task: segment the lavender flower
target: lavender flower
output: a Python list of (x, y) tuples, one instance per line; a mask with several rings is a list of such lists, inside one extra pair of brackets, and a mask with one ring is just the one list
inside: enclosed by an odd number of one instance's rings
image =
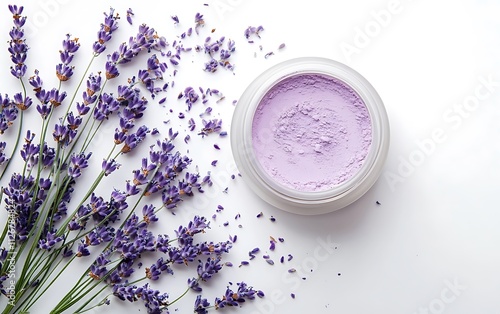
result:
[(16, 104), (14, 104), (6, 94), (3, 98), (1, 94), (0, 95), (0, 134), (3, 134), (13, 123), (17, 117), (18, 115), (18, 110)]
[(168, 294), (153, 289), (149, 287), (149, 283), (141, 287), (134, 286), (123, 284), (121, 285), (115, 285), (113, 288), (113, 294), (122, 300), (127, 300), (133, 302), (141, 300), (145, 305), (149, 313), (162, 313), (162, 312), (168, 304)]
[(71, 39), (69, 34), (67, 34), (65, 39), (62, 44), (63, 50), (59, 51), (60, 55), (60, 59), (62, 63), (56, 64), (56, 74), (57, 78), (61, 81), (66, 81), (70, 79), (73, 74), (74, 67), (69, 65), (73, 59), (74, 55), (78, 50), (80, 46), (77, 39)]
[(112, 37), (112, 33), (118, 29), (118, 23), (117, 21), (119, 18), (118, 14), (115, 14), (113, 8), (110, 8), (109, 14), (104, 12), (105, 17), (104, 21), (101, 25), (100, 29), (98, 32), (98, 39), (94, 43), (93, 47), (94, 55), (96, 56), (102, 53), (106, 48), (106, 44)]
[(39, 214), (38, 209), (40, 207), (42, 199), (33, 199), (35, 195), (32, 189), (35, 182), (33, 177), (14, 173), (11, 177), (8, 187), (4, 187), (3, 191), (6, 197), (4, 201), (6, 205), (5, 209), (10, 212), (11, 211), (15, 213), (15, 240), (21, 242), (19, 243), (25, 242), (33, 227)]
[(40, 239), (38, 245), (41, 249), (46, 250), (51, 250), (57, 243), (61, 242), (64, 238), (63, 236), (56, 236), (54, 232), (49, 232), (44, 239)]
[(28, 109), (31, 105), (32, 104), (32, 100), (30, 97), (26, 96), (22, 97), (24, 96), (20, 93), (16, 93), (13, 98), (13, 103), (19, 110), (24, 111)]
[(197, 266), (197, 271), (199, 278), (203, 281), (207, 281), (212, 278), (214, 274), (218, 273), (222, 268), (222, 266), (220, 256), (216, 256), (215, 258), (210, 258), (212, 257), (207, 258), (206, 262), (199, 261), (198, 268)]
[(104, 159), (102, 163), (102, 171), (103, 171), (105, 176), (107, 176), (109, 175), (120, 167), (120, 164), (119, 164), (113, 159), (108, 160)]
[(82, 170), (83, 169), (88, 167), (88, 161), (93, 153), (86, 154), (84, 153), (79, 153), (81, 154), (73, 154), (70, 159), (70, 164), (68, 168), (68, 174), (70, 177), (77, 178), (81, 176)]
[(11, 39), (9, 42), (9, 46), (8, 50), (10, 53), (11, 61), (15, 65), (11, 67), (11, 73), (15, 78), (21, 79), (25, 74), (27, 70), (27, 66), (25, 64), (27, 57), (28, 47), (25, 41), (24, 34), (24, 30), (21, 28), (25, 25), (27, 17), (21, 15), (24, 8), (23, 6), (9, 5), (9, 9), (13, 16), (13, 20), (14, 26), (9, 33)]
[(235, 291), (228, 287), (223, 297), (221, 298), (216, 298), (214, 302), (215, 309), (223, 308), (227, 306), (240, 306), (247, 300), (251, 300), (255, 299), (255, 296), (262, 297), (265, 295), (260, 291), (255, 290), (250, 286), (243, 282), (239, 282), (241, 283), (237, 283), (238, 289)]
[(159, 279), (161, 274), (165, 272), (172, 274), (173, 274), (173, 272), (169, 265), (168, 261), (164, 260), (161, 256), (151, 267), (145, 269), (147, 278), (155, 281)]

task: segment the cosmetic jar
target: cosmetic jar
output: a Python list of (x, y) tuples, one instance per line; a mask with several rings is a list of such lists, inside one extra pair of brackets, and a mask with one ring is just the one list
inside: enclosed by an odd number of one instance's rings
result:
[(367, 192), (380, 176), (389, 149), (389, 122), (382, 100), (369, 82), (352, 68), (333, 60), (315, 57), (304, 57), (289, 60), (275, 65), (258, 76), (246, 89), (237, 103), (231, 125), (231, 147), (237, 167), (248, 186), (265, 201), (278, 208), (293, 213), (305, 215), (323, 214), (337, 210), (351, 204)]

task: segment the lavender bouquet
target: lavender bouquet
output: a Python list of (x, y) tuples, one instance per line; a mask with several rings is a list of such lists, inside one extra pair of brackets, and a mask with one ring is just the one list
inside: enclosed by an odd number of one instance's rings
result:
[[(163, 136), (155, 127), (151, 129), (143, 118), (149, 107), (163, 103), (173, 84), (163, 81), (167, 72), (175, 76), (182, 54), (191, 50), (175, 40), (171, 45), (150, 26), (140, 25), (136, 34), (114, 48), (112, 43), (119, 25), (119, 15), (112, 9), (105, 14), (95, 42), (85, 49), (91, 54), (87, 69), (75, 69), (71, 62), (81, 54), (79, 40), (69, 35), (64, 38), (59, 53), (60, 63), (55, 66), (55, 77), (43, 77), (38, 71), (27, 69), (26, 60), (36, 55), (28, 49), (23, 28), (26, 22), (22, 6), (8, 5), (13, 21), (8, 49), (12, 63), (10, 72), (19, 83), (19, 92), (0, 93), (0, 174), (2, 207), (7, 211), (7, 219), (0, 234), (0, 307), (4, 313), (26, 313), (36, 310), (41, 303), (54, 299), (54, 293), (47, 297), (46, 292), (59, 282), (75, 263), (85, 265), (74, 284), (61, 292), (51, 313), (79, 313), (120, 300), (143, 303), (149, 313), (167, 313), (170, 307), (187, 294), (193, 291), (194, 313), (205, 313), (209, 310), (241, 305), (247, 300), (262, 297), (263, 293), (242, 282), (228, 285), (224, 293), (211, 302), (201, 296), (202, 286), (225, 266), (223, 258), (230, 250), (236, 238), (225, 241), (210, 241), (199, 235), (209, 230), (209, 220), (197, 215), (168, 234), (158, 232), (159, 211), (175, 212), (185, 198), (197, 196), (212, 185), (210, 173), (203, 175), (193, 167), (193, 159), (176, 148), (179, 132), (169, 127)], [(233, 69), (229, 59), (235, 49), (234, 42), (223, 38), (213, 41), (208, 38), (193, 49), (210, 57), (203, 70), (214, 73), (218, 68)], [(191, 268), (193, 273), (180, 283), (186, 286), (185, 292), (173, 297), (154, 288), (154, 283), (165, 276), (171, 276), (177, 268)], [(119, 187), (104, 195), (98, 187), (109, 177), (119, 173), (120, 163), (129, 156), (138, 163)], [(97, 170), (92, 159), (91, 145), (104, 127), (114, 129), (114, 136), (100, 148), (107, 149)], [(187, 87), (177, 97), (187, 103), (188, 111), (195, 102), (207, 102), (208, 95), (219, 94), (216, 90), (205, 91)], [(202, 137), (215, 132), (224, 137), (220, 120), (203, 120)], [(192, 26), (179, 37), (195, 36), (204, 24), (203, 16), (197, 13)], [(125, 66), (139, 68), (134, 76), (122, 79), (119, 72)], [(76, 72), (84, 73), (72, 91), (68, 82)], [(28, 114), (39, 117), (27, 129), (23, 122)], [(21, 166), (12, 170), (11, 161), (22, 158)], [(82, 186), (80, 178), (91, 178), (91, 184)], [(132, 24), (133, 11), (127, 10), (127, 21)], [(195, 130), (195, 120), (189, 119), (189, 130)], [(51, 82), (55, 87), (47, 86), (43, 79)], [(105, 66), (99, 70), (99, 62)], [(189, 134), (183, 140), (188, 143)]]

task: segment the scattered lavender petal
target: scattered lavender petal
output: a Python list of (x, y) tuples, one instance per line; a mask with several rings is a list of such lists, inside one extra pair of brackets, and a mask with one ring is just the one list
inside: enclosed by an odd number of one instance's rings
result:
[(220, 150), (220, 148), (218, 144), (214, 144), (214, 148), (217, 150)]
[(126, 13), (126, 18), (128, 23), (131, 25), (133, 24), (132, 18), (134, 15), (134, 14), (131, 8), (129, 8)]
[(196, 127), (196, 123), (194, 119), (192, 118), (190, 118), (188, 122), (188, 127), (190, 131), (194, 131), (194, 130)]
[(213, 160), (211, 163), (212, 166), (216, 166), (218, 161), (219, 160)]
[(274, 265), (274, 261), (270, 259), (266, 259), (266, 262), (270, 265)]
[(231, 242), (234, 243), (237, 241), (237, 235), (234, 235), (232, 238), (231, 236), (229, 237)]

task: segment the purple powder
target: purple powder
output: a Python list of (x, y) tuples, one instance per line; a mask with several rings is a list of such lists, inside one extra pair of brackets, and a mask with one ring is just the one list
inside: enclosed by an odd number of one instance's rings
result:
[(361, 168), (368, 153), (372, 140), (372, 128), (369, 113), (362, 99), (352, 88), (341, 81), (329, 76), (317, 74), (299, 74), (280, 81), (267, 92), (258, 105), (252, 124), (252, 138), (255, 155), (262, 167), (277, 183), (299, 191), (324, 191), (340, 185), (350, 179)]

